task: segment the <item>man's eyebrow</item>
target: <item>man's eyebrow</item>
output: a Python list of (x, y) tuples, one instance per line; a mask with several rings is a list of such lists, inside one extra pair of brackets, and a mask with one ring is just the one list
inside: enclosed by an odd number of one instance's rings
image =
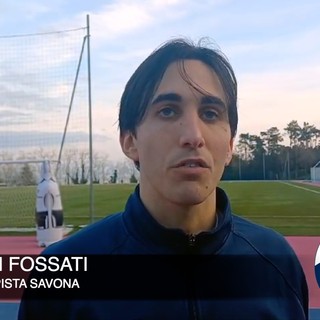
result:
[(226, 105), (224, 101), (218, 97), (209, 95), (208, 95), (201, 97), (201, 104), (211, 104), (219, 106), (225, 109), (226, 109)]
[(160, 94), (152, 101), (151, 105), (154, 105), (160, 102), (165, 101), (181, 102), (182, 101), (182, 97), (179, 95), (175, 93), (168, 93), (164, 94)]
[[(161, 102), (166, 101), (176, 102), (180, 102), (182, 101), (182, 97), (178, 94), (174, 93), (166, 93), (164, 94), (160, 94), (152, 101), (151, 105), (154, 105)], [(208, 95), (206, 95), (201, 98), (201, 104), (212, 104), (220, 107), (226, 109), (226, 106), (224, 102), (221, 98), (214, 96)]]

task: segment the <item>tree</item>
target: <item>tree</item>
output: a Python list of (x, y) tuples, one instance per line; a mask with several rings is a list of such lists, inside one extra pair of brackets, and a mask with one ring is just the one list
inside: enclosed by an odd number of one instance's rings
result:
[(117, 169), (115, 169), (112, 176), (110, 176), (110, 183), (115, 183), (113, 184), (117, 183), (118, 174)]
[(65, 183), (69, 185), (72, 181), (73, 184), (77, 184), (79, 183), (78, 178), (78, 171), (76, 167), (75, 169), (74, 161), (77, 157), (77, 153), (76, 149), (66, 149), (63, 153), (62, 165), (61, 169), (63, 173), (65, 176)]
[[(10, 186), (15, 184), (16, 183), (17, 171), (15, 165), (5, 164), (7, 165), (1, 165), (0, 167), (0, 171), (3, 181), (5, 184)], [(6, 152), (2, 152), (0, 155), (0, 159), (3, 160), (13, 160), (13, 154)]]
[(79, 184), (79, 173), (77, 168), (76, 171), (74, 175), (74, 176), (69, 175), (69, 173), (67, 173), (67, 174), (71, 180), (73, 184)]
[(138, 182), (133, 172), (130, 178), (130, 183), (137, 183)]
[(85, 164), (83, 163), (81, 163), (81, 175), (80, 184), (86, 184), (88, 180), (85, 175)]
[(290, 147), (292, 147), (298, 144), (298, 140), (300, 135), (301, 129), (301, 128), (297, 121), (296, 120), (292, 120), (292, 121), (288, 123), (286, 128), (284, 128), (284, 129), (289, 137), (290, 143)]
[(33, 185), (37, 184), (36, 183), (35, 179), (36, 180), (29, 164), (25, 164), (22, 168), (21, 170), (20, 177), (19, 181), (21, 185), (26, 186)]
[(243, 133), (239, 135), (239, 141), (237, 147), (240, 152), (240, 155), (243, 160), (249, 160), (251, 157), (251, 149), (252, 151), (251, 142), (251, 135), (248, 133)]
[(280, 144), (283, 140), (281, 133), (277, 127), (272, 127), (265, 131), (261, 132), (260, 134), (261, 138), (265, 141), (265, 144), (267, 148), (267, 152), (269, 155), (274, 154), (278, 154), (281, 147)]
[(301, 128), (300, 135), (298, 139), (300, 143), (300, 144), (307, 148), (311, 146), (310, 145), (312, 138), (313, 138), (316, 131), (317, 130), (314, 125), (311, 125), (307, 122), (303, 122), (303, 126)]
[(313, 127), (311, 130), (312, 132), (312, 141), (313, 139), (312, 144), (315, 149), (318, 145), (319, 145), (320, 141), (319, 142), (320, 134), (320, 130), (318, 129), (314, 126)]

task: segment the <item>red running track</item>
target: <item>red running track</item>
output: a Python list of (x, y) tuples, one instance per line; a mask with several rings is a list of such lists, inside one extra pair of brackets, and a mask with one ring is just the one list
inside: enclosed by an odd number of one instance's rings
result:
[(301, 263), (303, 268), (306, 275), (307, 280), (309, 289), (309, 308), (320, 308), (320, 289), (318, 286), (315, 274), (315, 258), (317, 250), (320, 244), (320, 236), (307, 237), (301, 236), (288, 236), (286, 238), (291, 245), (295, 251)]
[[(295, 251), (300, 261), (305, 272), (309, 288), (309, 308), (320, 308), (320, 288), (318, 287), (315, 275), (315, 258), (318, 247), (320, 244), (320, 236), (309, 237), (299, 236), (288, 236), (286, 238)], [(0, 255), (24, 255), (39, 254), (44, 248), (38, 247), (35, 236), (19, 236), (15, 237), (9, 236), (0, 237)]]

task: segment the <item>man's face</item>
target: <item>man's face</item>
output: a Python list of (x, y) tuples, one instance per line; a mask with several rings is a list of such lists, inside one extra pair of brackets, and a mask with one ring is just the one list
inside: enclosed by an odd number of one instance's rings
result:
[(177, 205), (195, 205), (203, 202), (212, 194), (220, 180), (226, 164), (230, 163), (233, 143), (231, 136), (225, 95), (217, 75), (208, 66), (197, 60), (186, 60), (182, 62), (191, 87), (181, 76), (181, 63), (172, 63), (167, 69), (141, 123), (137, 128), (135, 137), (129, 133), (122, 135), (121, 142), (124, 152), (133, 160), (140, 162), (140, 190), (147, 190), (146, 194), (160, 201), (168, 201)]

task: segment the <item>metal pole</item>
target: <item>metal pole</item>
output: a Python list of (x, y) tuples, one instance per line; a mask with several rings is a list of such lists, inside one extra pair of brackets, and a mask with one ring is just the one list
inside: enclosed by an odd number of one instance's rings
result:
[(80, 70), (82, 59), (84, 49), (85, 45), (85, 39), (84, 37), (83, 41), (79, 59), (78, 62), (75, 79), (74, 80), (72, 92), (70, 101), (69, 106), (67, 117), (64, 129), (62, 140), (60, 147), (58, 158), (58, 163), (56, 168), (55, 175), (57, 175), (59, 167), (61, 163), (61, 159), (66, 135), (70, 117), (72, 107), (76, 89), (77, 84)]
[(265, 180), (266, 179), (265, 168), (265, 155), (264, 150), (262, 154), (263, 160), (263, 179)]
[(238, 168), (239, 180), (242, 180), (241, 163), (241, 161), (240, 154), (237, 156), (239, 156), (238, 161)]
[(94, 222), (94, 204), (93, 183), (93, 160), (92, 133), (92, 107), (91, 86), (91, 74), (90, 53), (90, 27), (89, 14), (87, 14), (87, 36), (86, 34), (87, 42), (87, 55), (88, 77), (88, 98), (89, 116), (88, 114), (89, 120), (89, 173), (90, 195), (90, 217), (91, 223)]
[(291, 180), (291, 174), (290, 170), (291, 172), (290, 165), (290, 150), (288, 150), (287, 158), (288, 164), (288, 168), (287, 166), (288, 170), (288, 180)]

